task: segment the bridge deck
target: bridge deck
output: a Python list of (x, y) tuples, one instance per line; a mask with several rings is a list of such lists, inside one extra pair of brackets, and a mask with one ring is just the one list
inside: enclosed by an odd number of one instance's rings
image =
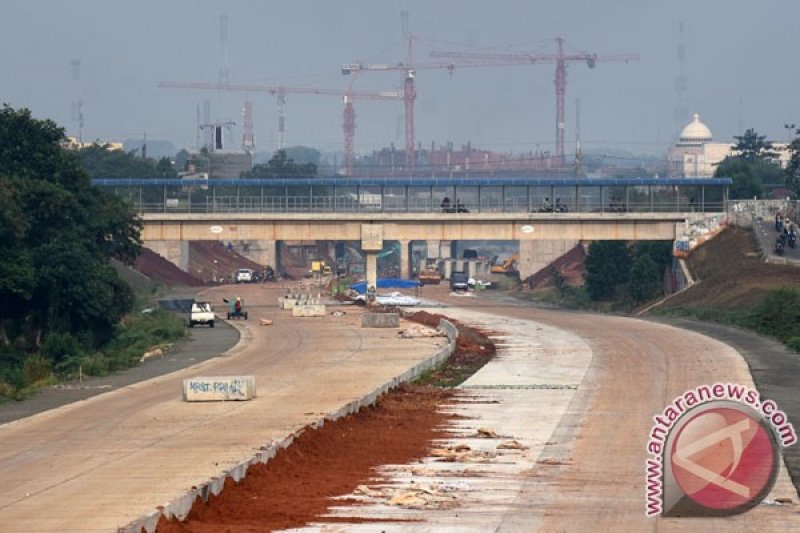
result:
[(164, 180), (94, 180), (95, 185), (109, 189), (129, 202), (138, 213), (390, 213), (441, 214), (502, 213), (606, 213), (723, 212), (731, 179), (541, 179), (535, 178), (499, 179), (437, 179), (399, 178), (383, 180), (329, 178), (309, 179), (299, 178), (264, 180)]

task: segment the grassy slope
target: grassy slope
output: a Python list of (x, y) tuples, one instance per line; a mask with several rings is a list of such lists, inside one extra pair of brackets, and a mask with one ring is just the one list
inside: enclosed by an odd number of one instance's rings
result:
[(740, 228), (730, 228), (695, 251), (689, 259), (689, 267), (693, 274), (700, 282), (688, 290), (670, 299), (660, 308), (664, 309), (713, 307), (725, 310), (749, 309), (761, 304), (770, 292), (779, 289), (800, 289), (800, 268), (787, 265), (777, 265), (763, 262), (751, 232)]
[(654, 310), (654, 314), (686, 316), (744, 327), (777, 338), (786, 343), (793, 349), (798, 349), (800, 330), (800, 268), (787, 265), (776, 265), (763, 262), (751, 232), (740, 228), (730, 228), (694, 252), (688, 261), (690, 269), (699, 282), (691, 288), (675, 296)]

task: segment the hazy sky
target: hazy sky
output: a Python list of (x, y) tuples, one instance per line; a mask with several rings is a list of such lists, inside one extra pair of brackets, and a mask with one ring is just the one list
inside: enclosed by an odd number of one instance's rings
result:
[[(548, 0), (400, 0), (280, 1), (142, 0), (122, 2), (103, 0), (4, 0), (0, 24), (0, 101), (16, 107), (29, 107), (37, 117), (52, 118), (75, 134), (78, 125), (71, 117), (72, 101), (82, 99), (85, 121), (84, 140), (117, 140), (142, 137), (171, 140), (179, 146), (195, 145), (196, 105), (206, 98), (212, 102), (212, 118), (240, 121), (244, 94), (159, 89), (159, 80), (216, 82), (223, 62), (219, 32), (221, 14), (228, 16), (228, 68), (232, 82), (345, 88), (350, 79), (340, 74), (341, 64), (355, 61), (398, 62), (404, 57), (400, 12), (407, 9), (411, 31), (419, 37), (415, 52), (417, 62), (431, 62), (430, 51), (470, 46), (497, 47), (519, 44), (513, 50), (554, 51), (546, 42), (560, 34), (577, 50), (602, 54), (638, 53), (642, 60), (630, 63), (599, 63), (594, 70), (575, 62), (568, 67), (566, 149), (574, 150), (575, 98), (581, 98), (581, 137), (587, 149), (625, 148), (644, 153), (663, 153), (675, 132), (678, 27), (684, 21), (689, 113), (697, 111), (718, 140), (727, 140), (749, 126), (777, 141), (787, 138), (784, 122), (800, 122), (800, 64), (796, 56), (800, 3), (796, 0), (671, 0)], [(417, 76), (416, 135), (423, 144), (451, 142), (506, 151), (554, 149), (555, 129), (554, 65), (462, 69), (455, 72), (422, 69)], [(342, 150), (341, 101), (336, 97), (289, 95), (287, 109), (287, 145), (304, 144), (327, 150)], [(356, 102), (356, 151), (363, 152), (393, 143), (403, 146), (402, 102)], [(275, 149), (277, 114), (274, 96), (253, 93), (257, 149)], [(363, 91), (401, 88), (401, 73), (363, 73), (355, 87)], [(70, 60), (81, 60), (80, 81), (72, 81)]]

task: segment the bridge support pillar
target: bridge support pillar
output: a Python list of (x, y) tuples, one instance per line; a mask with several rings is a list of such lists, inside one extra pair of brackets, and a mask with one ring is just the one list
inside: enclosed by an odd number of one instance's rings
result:
[(366, 263), (365, 274), (366, 284), (367, 288), (371, 286), (377, 287), (377, 260), (378, 252), (374, 251), (365, 251), (366, 259)]
[(444, 279), (449, 280), (452, 274), (453, 270), (453, 260), (449, 258), (448, 258), (443, 261), (444, 269)]
[(427, 255), (426, 253), (428, 259), (438, 259), (440, 256), (440, 241), (436, 240), (426, 240), (427, 250)]
[(410, 279), (410, 248), (411, 240), (399, 240), (400, 248), (400, 259), (399, 257), (400, 265), (399, 264), (400, 272), (400, 279)]
[(518, 266), (520, 278), (523, 281), (534, 274), (545, 268), (552, 262), (566, 253), (577, 245), (579, 241), (575, 240), (551, 240), (527, 241), (528, 240), (519, 242), (519, 253)]
[(264, 267), (268, 265), (278, 271), (277, 258), (277, 241), (273, 240), (251, 240), (246, 250), (242, 247), (242, 254)]
[(188, 272), (189, 262), (189, 241), (165, 240), (147, 240), (142, 243), (147, 248), (158, 254), (178, 267), (183, 271)]
[(441, 240), (443, 241), (439, 241), (439, 250), (440, 248), (439, 256), (442, 258), (453, 258), (453, 253), (455, 241), (445, 240)]

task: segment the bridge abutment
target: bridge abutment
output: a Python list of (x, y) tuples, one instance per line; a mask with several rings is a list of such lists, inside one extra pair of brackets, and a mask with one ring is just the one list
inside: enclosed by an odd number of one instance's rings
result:
[(250, 240), (246, 248), (242, 247), (241, 254), (258, 263), (263, 267), (268, 266), (272, 267), (277, 271), (279, 266), (277, 262), (278, 253), (277, 255), (278, 245), (276, 240)]
[(542, 240), (538, 241), (526, 240), (519, 241), (519, 252), (518, 267), (520, 279), (524, 280), (548, 266), (552, 262), (566, 253), (578, 244), (578, 240), (566, 240)]
[(142, 243), (145, 247), (158, 254), (178, 267), (183, 271), (188, 272), (189, 264), (189, 242), (181, 240), (147, 240)]

